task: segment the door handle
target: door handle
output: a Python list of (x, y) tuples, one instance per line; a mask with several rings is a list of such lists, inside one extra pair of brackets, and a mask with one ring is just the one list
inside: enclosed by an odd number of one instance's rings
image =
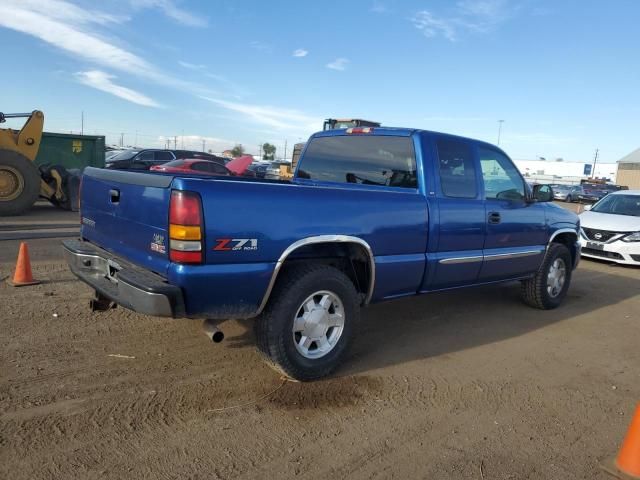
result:
[(109, 192), (111, 204), (112, 203), (116, 204), (119, 203), (120, 197), (120, 191), (116, 189), (110, 189)]
[(501, 221), (501, 217), (499, 212), (490, 212), (488, 218), (489, 223), (492, 224), (499, 224)]

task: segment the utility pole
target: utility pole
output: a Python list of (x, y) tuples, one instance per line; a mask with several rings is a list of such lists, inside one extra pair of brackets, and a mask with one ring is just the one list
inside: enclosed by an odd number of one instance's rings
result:
[(285, 138), (284, 149), (284, 153), (283, 160), (286, 161), (287, 149), (287, 141)]
[(505, 120), (501, 120), (503, 119), (499, 120), (498, 121), (499, 125), (497, 142), (497, 146), (501, 145), (500, 144), (501, 133), (502, 125), (503, 124)]
[(207, 151), (205, 149), (205, 141), (203, 138), (202, 143), (202, 152), (203, 152)]
[(599, 150), (600, 149), (596, 148), (594, 156), (593, 165), (592, 171), (591, 178), (595, 178), (595, 173), (598, 155), (599, 155)]
[(84, 133), (84, 111), (81, 111), (81, 135), (85, 134)]
[(124, 133), (121, 133), (120, 144), (121, 147), (124, 147)]
[(262, 144), (258, 144), (258, 157), (261, 161), (262, 160), (263, 154), (263, 148)]
[(177, 136), (174, 135), (174, 150), (177, 150)]

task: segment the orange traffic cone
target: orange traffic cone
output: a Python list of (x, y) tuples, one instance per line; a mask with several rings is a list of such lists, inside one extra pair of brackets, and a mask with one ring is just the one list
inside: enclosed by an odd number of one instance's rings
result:
[(13, 280), (9, 283), (14, 287), (38, 284), (41, 282), (33, 279), (27, 243), (21, 242)]
[(640, 403), (636, 408), (635, 413), (618, 455), (613, 463), (613, 468), (605, 468), (606, 471), (621, 479), (640, 479)]

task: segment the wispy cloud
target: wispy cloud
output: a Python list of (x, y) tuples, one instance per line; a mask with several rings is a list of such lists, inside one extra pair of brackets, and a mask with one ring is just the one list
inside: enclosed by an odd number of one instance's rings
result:
[(269, 45), (261, 41), (251, 41), (249, 45), (250, 45), (250, 47), (254, 49), (262, 52), (271, 53), (273, 48)]
[(330, 69), (340, 71), (344, 71), (347, 67), (350, 62), (348, 59), (344, 58), (338, 58), (333, 61), (327, 64), (326, 67)]
[(370, 9), (371, 12), (378, 13), (380, 14), (388, 12), (388, 8), (381, 2), (377, 0), (374, 0), (372, 7)]
[(425, 10), (417, 13), (412, 19), (414, 26), (423, 33), (425, 37), (432, 38), (441, 35), (451, 41), (456, 41), (456, 28), (450, 19), (440, 18), (435, 16), (430, 12)]
[(195, 64), (184, 61), (178, 61), (179, 65), (185, 68), (192, 70), (202, 70), (206, 69), (206, 65), (200, 64)]
[(294, 57), (303, 57), (307, 56), (309, 52), (305, 49), (299, 48), (294, 51), (292, 55)]
[(179, 7), (173, 0), (131, 0), (131, 5), (135, 8), (147, 8), (158, 9), (168, 17), (181, 24), (186, 26), (197, 27), (206, 27), (208, 23), (207, 19), (203, 16), (192, 13), (183, 8)]
[(95, 10), (86, 10), (76, 5), (63, 0), (3, 0), (3, 4), (10, 7), (19, 5), (23, 9), (42, 12), (42, 14), (52, 18), (75, 23), (94, 23), (103, 25), (112, 23), (117, 24), (131, 20), (128, 15), (116, 15)]
[(126, 21), (127, 17), (116, 16), (95, 10), (83, 9), (65, 0), (0, 0), (0, 27), (5, 27), (34, 37), (79, 59), (110, 69), (135, 75), (161, 85), (173, 87), (196, 94), (207, 94), (207, 89), (195, 84), (174, 77), (159, 69), (148, 61), (126, 49), (117, 39), (112, 40), (107, 36), (101, 33), (99, 27), (114, 23)]
[(209, 72), (205, 73), (205, 78), (209, 78), (215, 81), (232, 96), (237, 99), (241, 99), (245, 96), (250, 95), (251, 92), (245, 88), (239, 85), (235, 82), (222, 75)]
[(519, 8), (517, 4), (504, 0), (461, 0), (455, 4), (454, 8), (445, 14), (438, 15), (430, 10), (423, 10), (418, 12), (410, 19), (414, 26), (428, 38), (441, 36), (452, 42), (457, 41), (461, 34), (470, 33), (486, 33), (491, 31), (500, 24), (512, 17)]
[(84, 11), (65, 1), (49, 1), (39, 2), (28, 0), (3, 0), (0, 4), (0, 26), (31, 35), (67, 52), (102, 65), (125, 71), (147, 71), (152, 68), (150, 64), (141, 58), (95, 35), (84, 30), (93, 24), (114, 21), (113, 17), (100, 12), (92, 11)]
[(139, 105), (151, 107), (160, 107), (160, 105), (152, 99), (145, 95), (132, 89), (119, 85), (112, 81), (117, 77), (98, 70), (90, 70), (92, 71), (78, 72), (74, 75), (80, 83)]
[[(224, 76), (219, 74), (213, 73), (209, 71), (207, 65), (203, 64), (196, 64), (184, 61), (178, 61), (178, 64), (186, 69), (201, 73), (205, 79), (212, 79), (229, 92), (230, 95), (238, 99), (248, 94), (246, 90)], [(220, 93), (210, 90), (209, 95), (217, 95)]]
[(203, 99), (229, 110), (242, 114), (257, 123), (275, 128), (281, 130), (288, 130), (294, 132), (311, 132), (317, 130), (321, 123), (319, 118), (305, 114), (297, 110), (268, 106), (256, 105), (244, 103), (227, 101), (225, 100), (202, 96)]

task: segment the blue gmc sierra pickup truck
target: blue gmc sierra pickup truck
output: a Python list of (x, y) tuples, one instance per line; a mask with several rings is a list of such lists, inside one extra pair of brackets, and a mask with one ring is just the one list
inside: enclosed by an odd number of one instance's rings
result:
[(521, 281), (524, 302), (536, 308), (551, 309), (561, 304), (580, 256), (578, 216), (552, 203), (553, 190), (544, 184), (530, 188), (507, 155), (501, 149), (481, 141), (422, 130), (379, 127), (358, 127), (316, 133), (308, 140), (292, 181), (270, 181), (225, 177), (215, 178), (86, 168), (81, 187), (81, 239), (63, 242), (66, 258), (73, 273), (96, 290), (95, 308), (116, 304), (149, 315), (208, 319), (255, 318), (256, 343), (269, 362), (297, 380), (312, 380), (330, 374), (344, 358), (356, 332), (361, 307), (374, 302), (454, 288), (517, 280)]

